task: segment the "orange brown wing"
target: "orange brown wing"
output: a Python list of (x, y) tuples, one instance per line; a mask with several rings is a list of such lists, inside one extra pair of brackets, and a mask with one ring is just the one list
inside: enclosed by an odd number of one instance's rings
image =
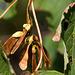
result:
[(19, 39), (12, 37), (11, 37), (3, 44), (4, 52), (5, 52), (8, 57), (9, 55), (11, 50), (14, 45), (17, 41)]
[(43, 50), (42, 46), (38, 40), (37, 42), (38, 46), (37, 44), (38, 48), (37, 46), (38, 54), (38, 63), (36, 68), (35, 71), (37, 71), (40, 66), (41, 69), (42, 63), (42, 48)]
[(32, 48), (32, 72), (34, 72), (37, 66), (36, 59), (36, 45), (33, 45)]
[[(27, 64), (28, 60), (28, 51), (31, 44), (31, 42), (27, 47), (25, 51), (25, 48), (23, 48), (23, 50), (21, 54), (20, 59), (19, 65), (22, 70), (25, 70), (27, 67), (28, 62)], [(24, 46), (23, 45), (23, 47), (24, 47)]]
[(22, 38), (21, 36), (20, 38), (17, 42), (13, 48), (11, 52), (11, 54), (14, 54), (17, 49), (19, 48), (23, 41), (26, 35), (27, 31), (25, 31), (23, 35), (22, 34)]
[[(39, 63), (41, 56), (41, 48), (39, 49), (38, 47), (38, 63)], [(41, 59), (40, 69), (42, 66), (42, 61)]]
[(36, 60), (36, 56), (33, 52), (32, 55), (32, 72), (34, 72), (37, 66)]
[(44, 65), (46, 68), (49, 68), (51, 65), (50, 57), (46, 49), (45, 48), (44, 46), (43, 48), (43, 53)]

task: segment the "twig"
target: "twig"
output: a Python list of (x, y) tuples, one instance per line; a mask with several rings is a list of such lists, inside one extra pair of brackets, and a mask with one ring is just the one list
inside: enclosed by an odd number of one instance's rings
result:
[(7, 11), (18, 1), (16, 0), (4, 11), (0, 17), (0, 20), (7, 12)]
[(38, 34), (41, 45), (42, 45), (42, 40), (41, 33), (39, 27), (36, 16), (33, 4), (33, 0), (32, 0), (31, 5), (32, 11), (34, 18), (35, 21)]
[[(41, 34), (37, 20), (34, 8), (33, 4), (33, 0), (32, 0), (31, 5), (33, 16), (35, 21), (38, 34), (41, 45), (42, 45), (42, 39)], [(37, 71), (41, 64), (42, 60), (42, 49), (40, 53), (41, 55), (40, 60), (37, 67), (36, 67), (35, 71)]]
[(29, 15), (28, 10), (32, 0), (29, 0), (27, 7), (27, 12), (26, 16), (27, 24), (29, 23)]

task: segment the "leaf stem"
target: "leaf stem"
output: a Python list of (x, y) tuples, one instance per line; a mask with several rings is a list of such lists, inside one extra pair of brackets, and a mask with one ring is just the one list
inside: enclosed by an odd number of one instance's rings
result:
[(42, 45), (42, 39), (40, 29), (38, 23), (35, 12), (33, 4), (33, 0), (32, 0), (31, 5), (33, 15), (35, 22), (38, 34), (41, 45)]
[(0, 20), (8, 11), (8, 10), (18, 1), (16, 0), (4, 11), (0, 17)]
[(32, 0), (29, 0), (27, 7), (27, 12), (26, 16), (27, 24), (29, 23), (29, 15), (28, 10)]
[[(31, 5), (33, 15), (35, 22), (38, 34), (41, 46), (42, 46), (42, 39), (40, 30), (36, 16), (33, 4), (33, 0), (32, 0)], [(41, 64), (42, 60), (42, 51), (41, 49), (40, 56), (40, 60), (37, 67), (36, 67), (35, 71), (37, 71)]]

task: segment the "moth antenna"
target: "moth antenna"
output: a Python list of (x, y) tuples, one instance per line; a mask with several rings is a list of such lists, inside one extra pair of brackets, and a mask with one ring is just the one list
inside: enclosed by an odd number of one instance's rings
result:
[(4, 11), (0, 17), (0, 20), (8, 11), (8, 10), (18, 1), (16, 0)]

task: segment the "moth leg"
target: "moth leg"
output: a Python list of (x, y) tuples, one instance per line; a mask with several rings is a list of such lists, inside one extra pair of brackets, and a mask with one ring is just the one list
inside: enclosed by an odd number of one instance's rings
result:
[(18, 1), (16, 0), (4, 11), (0, 17), (0, 20), (8, 11), (8, 10)]

